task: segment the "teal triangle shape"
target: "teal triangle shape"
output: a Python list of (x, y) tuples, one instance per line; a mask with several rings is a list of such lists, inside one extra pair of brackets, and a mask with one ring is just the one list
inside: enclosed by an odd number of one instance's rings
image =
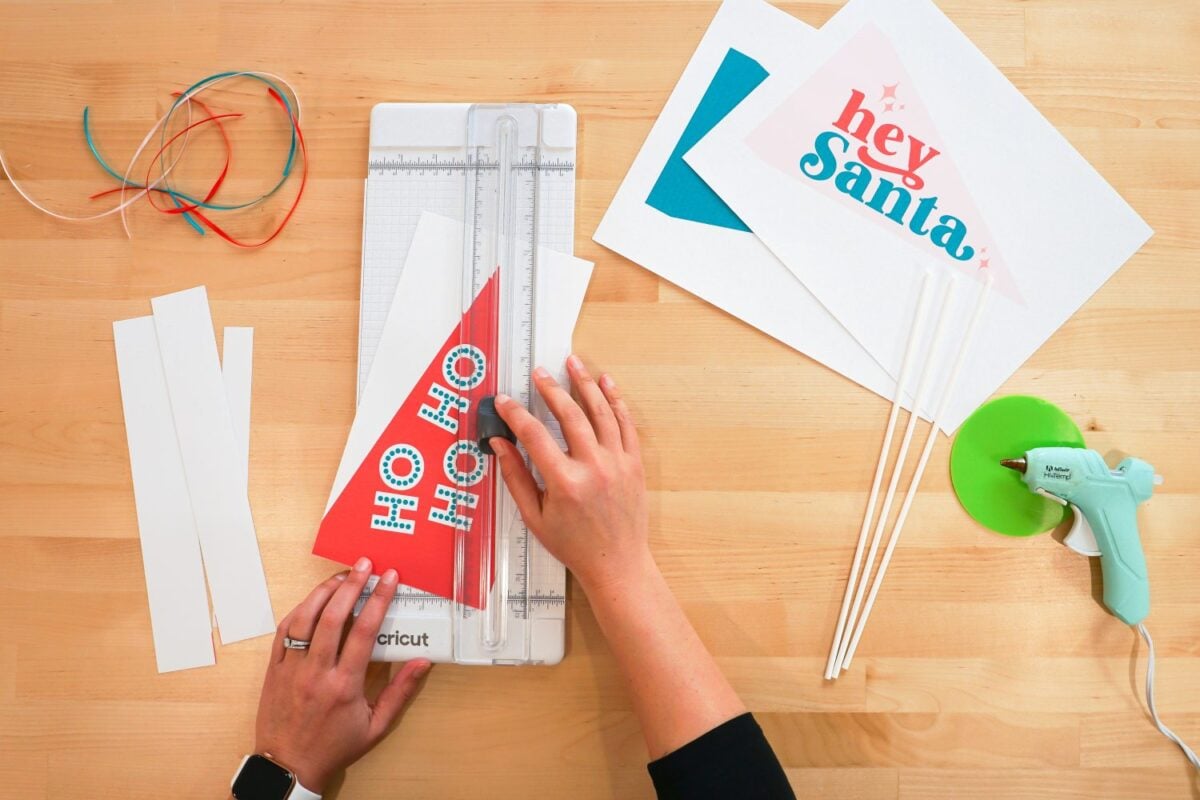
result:
[(755, 60), (731, 47), (727, 52), (650, 192), (645, 203), (672, 217), (746, 232), (750, 230), (742, 221), (683, 159), (684, 155), (770, 74)]

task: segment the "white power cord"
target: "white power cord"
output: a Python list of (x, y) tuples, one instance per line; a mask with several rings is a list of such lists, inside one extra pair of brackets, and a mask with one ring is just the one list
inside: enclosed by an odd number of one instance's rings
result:
[(1182, 751), (1188, 760), (1196, 769), (1200, 771), (1200, 759), (1194, 751), (1168, 727), (1161, 720), (1156, 709), (1154, 697), (1155, 652), (1152, 639), (1144, 623), (1137, 623), (1136, 628), (1148, 646), (1148, 657), (1146, 673), (1146, 699), (1148, 708), (1154, 723), (1161, 733), (1176, 744)]

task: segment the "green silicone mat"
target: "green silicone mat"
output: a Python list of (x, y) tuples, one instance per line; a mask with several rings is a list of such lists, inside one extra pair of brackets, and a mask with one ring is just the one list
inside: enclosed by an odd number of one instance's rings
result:
[(1001, 466), (1000, 459), (1021, 457), (1030, 449), (1046, 446), (1085, 446), (1082, 434), (1072, 420), (1057, 406), (1037, 397), (1013, 395), (988, 402), (976, 410), (959, 429), (951, 450), (950, 470), (953, 487), (959, 501), (971, 517), (991, 530), (1010, 536), (1028, 536), (1050, 530), (1062, 523), (1070, 514), (1069, 509), (1030, 491), (1019, 473)]

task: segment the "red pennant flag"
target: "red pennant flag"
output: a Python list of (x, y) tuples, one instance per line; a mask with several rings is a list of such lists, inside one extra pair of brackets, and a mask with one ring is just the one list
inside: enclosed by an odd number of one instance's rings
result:
[[(456, 530), (464, 526), (466, 543), (462, 602), (479, 609), (487, 599), (480, 586), (480, 553), (492, 546), (493, 530), (486, 530), (495, 489), (492, 457), (484, 455), (468, 433), (468, 415), (475, 413), (478, 399), (495, 394), (498, 270), (475, 298), (461, 328), (455, 326), (436, 355), (323, 518), (313, 550), (314, 554), (348, 564), (365, 555), (372, 560), (375, 573), (395, 568), (403, 584), (447, 598), (453, 598)], [(376, 362), (372, 369), (387, 369), (387, 364)], [(489, 588), (495, 574), (488, 575)]]

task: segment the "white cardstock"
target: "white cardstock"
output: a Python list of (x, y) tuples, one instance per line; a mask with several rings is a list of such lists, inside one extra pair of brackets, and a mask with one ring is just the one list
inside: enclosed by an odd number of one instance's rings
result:
[(801, 60), (815, 32), (805, 24), (761, 0), (726, 0), (718, 11), (657, 120), (594, 235), (594, 240), (875, 392), (889, 397), (895, 392), (895, 381), (856, 341), (795, 276), (752, 232), (668, 214), (647, 201), (706, 92), (719, 95), (727, 85), (718, 74), (719, 70), (737, 80), (739, 65), (773, 74)]
[(208, 600), (200, 549), (159, 351), (153, 318), (148, 316), (113, 323), (117, 363), (143, 563), (157, 666), (159, 673), (215, 664)]
[[(929, 0), (851, 0), (815, 35), (795, 39), (801, 59), (772, 74), (684, 157), (713, 189), (892, 375), (897, 374), (922, 270), (928, 266), (978, 279), (991, 273), (995, 286), (971, 356), (943, 421), (950, 431), (994, 391), (1149, 238), (1151, 229), (1014, 86)], [(959, 291), (950, 332), (961, 335), (976, 292)]]
[(153, 315), (177, 436), (222, 643), (229, 643), (273, 632), (274, 620), (246, 489), (244, 464), (235, 434), (204, 286), (152, 299)]

